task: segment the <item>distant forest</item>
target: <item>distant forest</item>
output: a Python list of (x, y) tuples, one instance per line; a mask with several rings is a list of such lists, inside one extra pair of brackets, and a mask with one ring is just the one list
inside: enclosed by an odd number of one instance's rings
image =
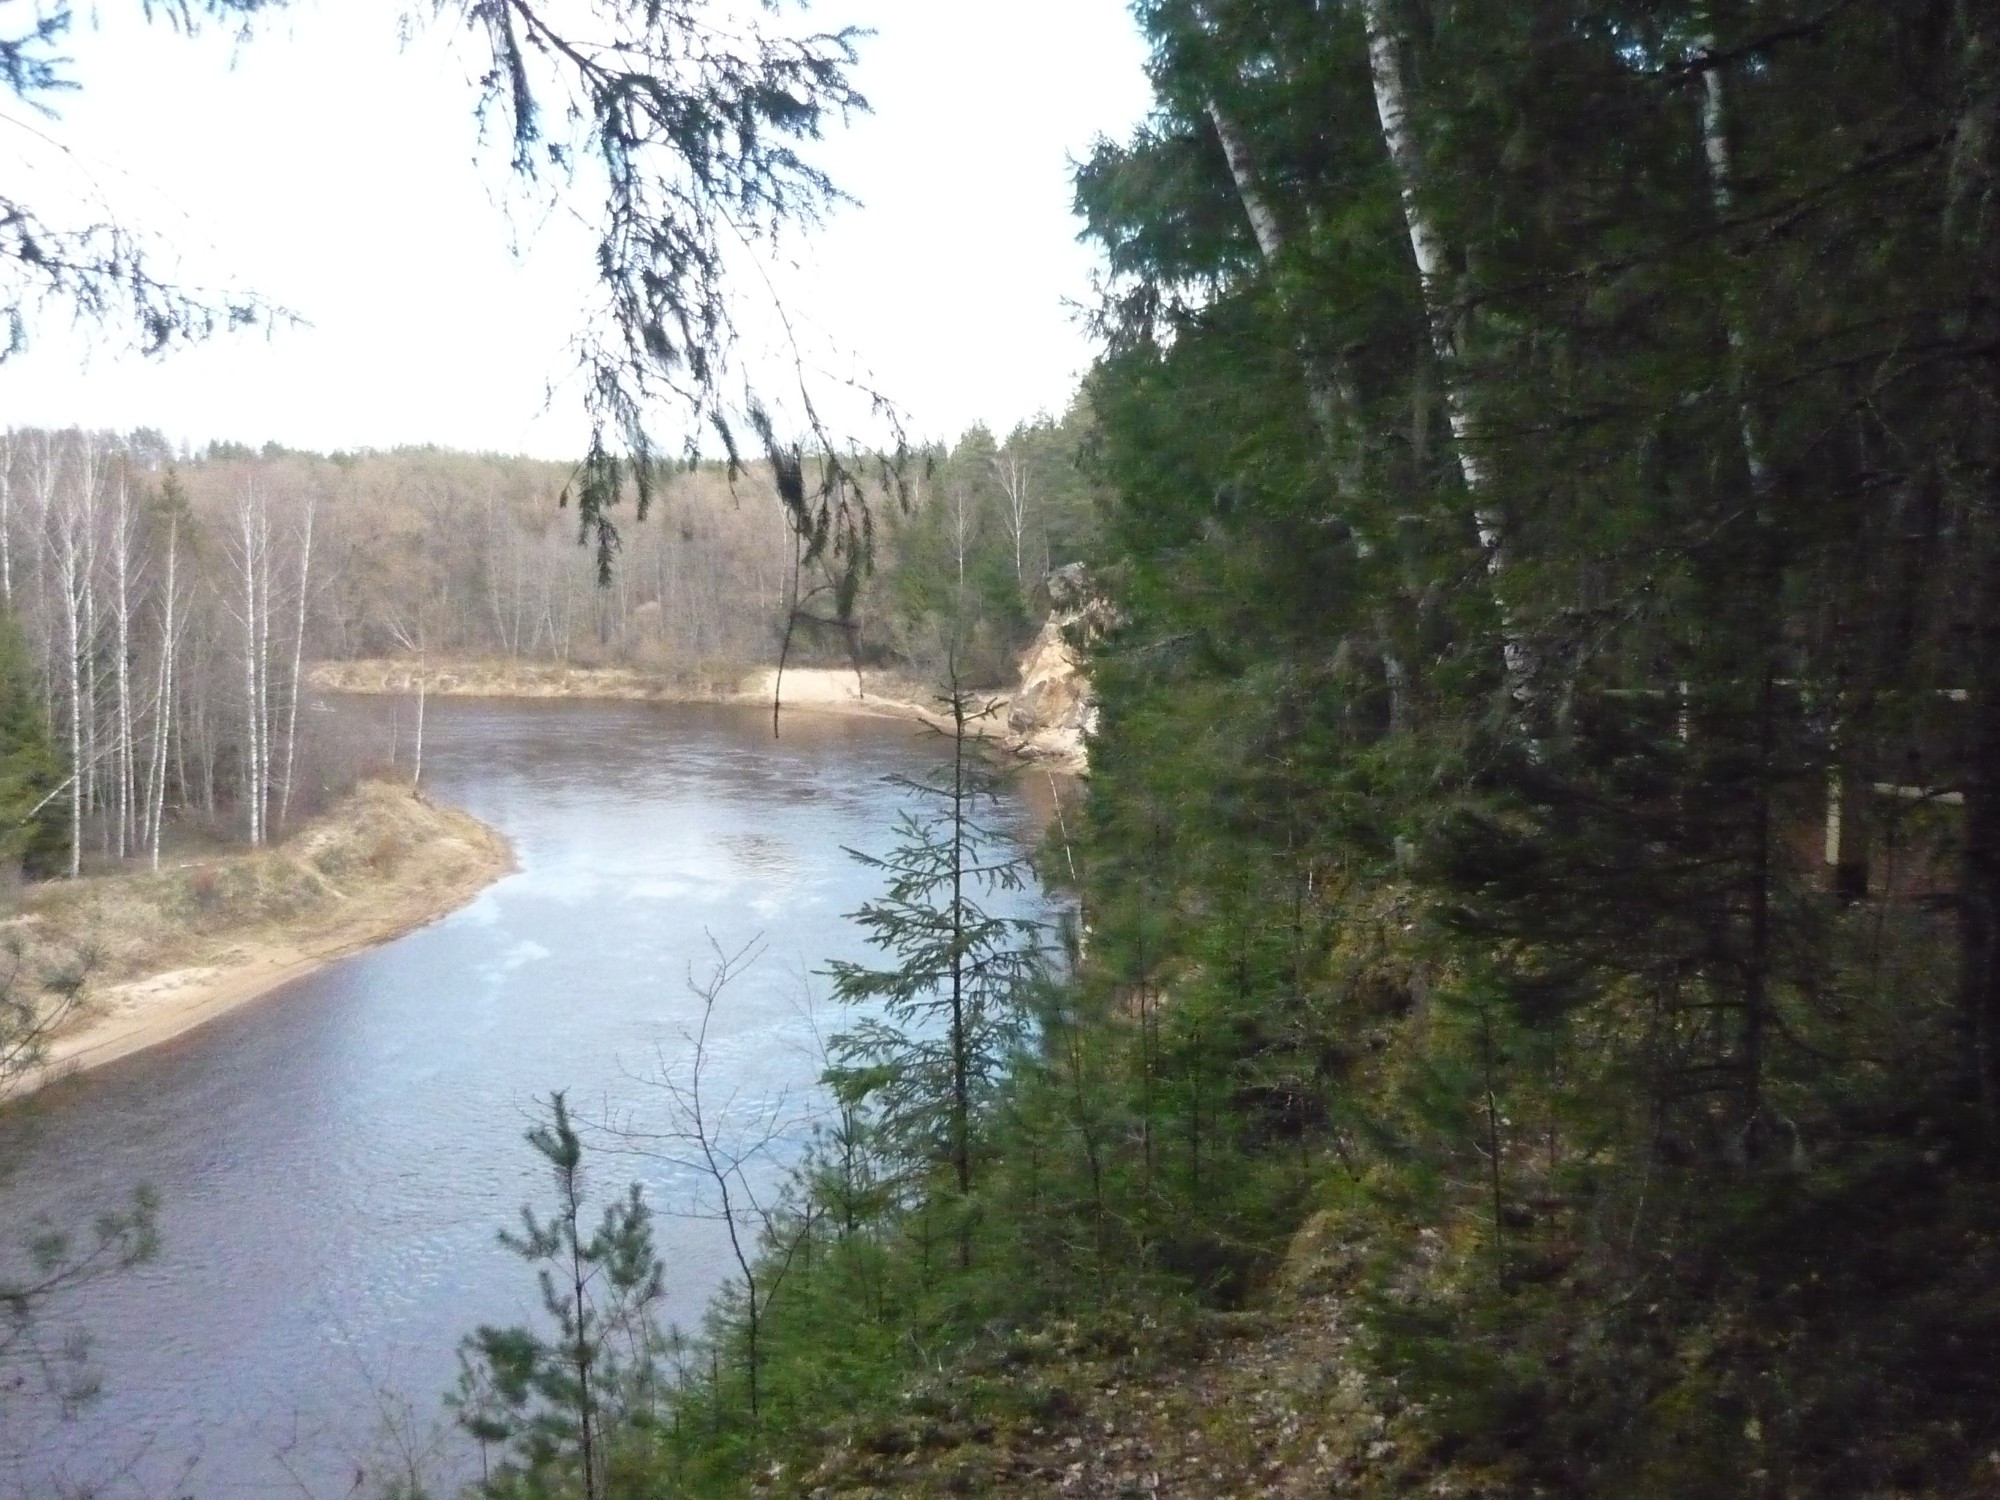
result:
[(11, 716), (6, 793), (15, 850), (35, 874), (80, 873), (88, 862), (153, 855), (177, 827), (264, 842), (310, 811), (351, 772), (314, 741), (304, 682), (313, 662), (390, 656), (425, 666), (472, 660), (633, 667), (690, 685), (728, 680), (776, 659), (790, 621), (793, 662), (855, 662), (931, 677), (950, 653), (969, 677), (999, 684), (1046, 611), (1045, 577), (1088, 546), (1094, 511), (1077, 459), (1086, 419), (1076, 412), (1019, 426), (1001, 442), (982, 429), (907, 456), (900, 495), (878, 497), (880, 556), (849, 619), (826, 626), (811, 573), (795, 574), (793, 539), (764, 465), (730, 474), (722, 463), (672, 469), (642, 521), (629, 495), (615, 514), (620, 544), (607, 582), (567, 500), (577, 472), (565, 463), (427, 448), (326, 455), (222, 443), (178, 455), (160, 435), (13, 430), (0, 437), (0, 600), (8, 620), (8, 689), (26, 713)]

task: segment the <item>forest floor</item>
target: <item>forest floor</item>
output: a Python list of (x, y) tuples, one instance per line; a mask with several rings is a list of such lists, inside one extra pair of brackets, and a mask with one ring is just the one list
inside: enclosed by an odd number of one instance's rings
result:
[(1184, 1315), (1172, 1325), (1056, 1326), (1019, 1336), (940, 1384), (908, 1392), (906, 1418), (865, 1422), (838, 1436), (801, 1471), (767, 1473), (759, 1492), (815, 1500), (888, 1500), (935, 1495), (1048, 1497), (1052, 1500), (1111, 1500), (1115, 1497), (1288, 1500), (1335, 1494), (1375, 1497), (1415, 1494), (1470, 1497), (1488, 1492), (1475, 1475), (1439, 1473), (1424, 1459), (1419, 1414), (1366, 1374), (1351, 1348), (1359, 1330), (1319, 1264), (1338, 1248), (1319, 1244), (1309, 1225), (1285, 1273), (1257, 1311)]
[(15, 1083), (16, 1092), (27, 1092), (69, 1072), (96, 1067), (180, 1035), (349, 953), (390, 940), (453, 911), (514, 866), (512, 850), (501, 835), (462, 811), (435, 805), (404, 787), (369, 781), (333, 810), (273, 848), (192, 861), (153, 872), (135, 871), (28, 887), (0, 926), (0, 940), (18, 951), (9, 964), (23, 978), (86, 965), (82, 998), (55, 1028), (43, 1065)]

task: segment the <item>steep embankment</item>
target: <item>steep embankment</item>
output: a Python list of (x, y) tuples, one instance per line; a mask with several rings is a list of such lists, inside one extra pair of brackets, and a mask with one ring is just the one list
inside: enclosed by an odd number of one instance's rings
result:
[(33, 887), (0, 931), (21, 945), (21, 974), (44, 973), (89, 958), (88, 982), (81, 1001), (56, 1030), (44, 1067), (20, 1081), (30, 1090), (67, 1071), (94, 1067), (173, 1038), (345, 954), (389, 940), (459, 907), (513, 865), (506, 839), (464, 812), (434, 805), (402, 787), (369, 782), (331, 813), (277, 848), (195, 862), (154, 873), (131, 873)]
[(1021, 684), (1013, 696), (1006, 715), (1008, 743), (1019, 754), (1077, 775), (1087, 770), (1088, 740), (1096, 728), (1097, 710), (1092, 688), (1068, 636), (1075, 620), (1053, 615), (1020, 661)]

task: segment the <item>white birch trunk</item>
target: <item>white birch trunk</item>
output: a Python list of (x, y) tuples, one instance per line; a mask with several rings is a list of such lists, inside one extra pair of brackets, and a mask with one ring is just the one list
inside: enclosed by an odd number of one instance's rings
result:
[(293, 788), (299, 707), (302, 687), (303, 645), (308, 609), (316, 502), (310, 496), (305, 500), (300, 547), (294, 637), (290, 676), (286, 731), (278, 819), (280, 829), (286, 826)]
[(266, 842), (271, 838), (270, 813), (272, 712), (270, 675), (271, 545), (268, 504), (259, 507), (257, 588), (259, 596), (257, 612), (257, 774), (256, 791), (260, 822)]
[(177, 636), (177, 548), (178, 516), (169, 521), (164, 600), (156, 696), (147, 835), (152, 870), (159, 870), (166, 787), (166, 778), (175, 688), (174, 661)]
[[(1719, 219), (1726, 220), (1733, 210), (1733, 165), (1728, 133), (1726, 84), (1720, 64), (1712, 62), (1703, 71), (1702, 122), (1704, 153), (1708, 165), (1711, 199)], [(1761, 495), (1768, 488), (1769, 474), (1749, 405), (1739, 396), (1739, 419), (1745, 459), (1754, 489)], [(1746, 341), (1738, 319), (1732, 314), (1726, 318), (1726, 337), (1736, 371), (1732, 373), (1740, 390), (1740, 367)], [(1701, 39), (1703, 53), (1712, 53), (1716, 42), (1712, 36)]]
[[(1422, 203), (1423, 163), (1413, 126), (1398, 42), (1389, 22), (1387, 0), (1362, 0), (1369, 50), (1371, 82), (1385, 145), (1396, 173), (1406, 229), (1421, 282), (1422, 297), (1437, 357), (1444, 370), (1444, 401), (1461, 478), (1473, 500), (1475, 529), (1490, 577), (1497, 578), (1506, 568), (1506, 537), (1502, 514), (1483, 499), (1490, 482), (1476, 447), (1473, 425), (1463, 390), (1454, 376), (1460, 361), (1459, 335), (1451, 317), (1447, 293), (1451, 273), (1443, 238)], [(1504, 599), (1495, 594), (1503, 631), (1503, 654), (1510, 694), (1519, 704), (1532, 697), (1535, 660)]]
[(78, 582), (81, 593), (81, 634), (78, 646), (82, 679), (79, 708), (82, 720), (82, 805), (86, 818), (98, 812), (98, 784), (100, 761), (98, 713), (99, 697), (97, 646), (99, 638), (96, 580), (97, 492), (99, 480), (94, 447), (88, 436), (79, 436), (79, 459), (78, 514), (81, 548)]
[(417, 707), (413, 756), (414, 764), (411, 786), (413, 790), (419, 788), (422, 774), (427, 682), (425, 674), (420, 667), (417, 683)]
[(35, 541), (35, 582), (38, 603), (47, 623), (41, 634), (44, 721), (56, 725), (56, 695), (60, 678), (55, 619), (59, 611), (50, 604), (51, 539), (58, 470), (56, 450), (50, 433), (40, 432), (30, 449), (30, 493), (35, 510), (30, 533)]
[(994, 462), (995, 471), (1007, 500), (1008, 516), (1018, 583), (1024, 582), (1024, 544), (1027, 522), (1028, 491), (1025, 468), (1018, 456), (996, 455)]
[[(1351, 374), (1343, 359), (1325, 357), (1302, 344), (1299, 351), (1305, 375), (1310, 412), (1330, 456), (1338, 506), (1345, 512), (1359, 500), (1365, 480), (1363, 451), (1366, 439), (1359, 422), (1360, 397)], [(1282, 223), (1264, 191), (1247, 143), (1239, 127), (1212, 96), (1205, 109), (1222, 145), (1233, 183), (1267, 269), (1274, 272), (1287, 243)], [(1404, 724), (1410, 689), (1409, 673), (1394, 649), (1392, 635), (1384, 628), (1378, 645), (1391, 702), (1392, 730)], [(1364, 558), (1371, 554), (1371, 545), (1365, 533), (1343, 514), (1355, 551)]]
[(77, 535), (78, 517), (73, 505), (56, 518), (58, 562), (60, 566), (65, 629), (67, 709), (70, 773), (70, 830), (68, 876), (73, 880), (80, 876), (84, 810), (84, 748), (82, 730), (82, 658), (80, 552)]
[[(1364, 0), (1374, 97), (1385, 143), (1397, 176), (1406, 229), (1422, 284), (1423, 298), (1436, 353), (1449, 370), (1458, 359), (1458, 342), (1447, 308), (1449, 265), (1443, 240), (1423, 205), (1420, 194), (1424, 172), (1410, 117), (1408, 98), (1396, 39), (1388, 24), (1386, 0)], [(1462, 393), (1447, 379), (1445, 399), (1460, 470), (1468, 489), (1476, 494), (1487, 480), (1471, 440), (1471, 425)], [(1490, 559), (1498, 559), (1501, 540), (1497, 520), (1480, 519), (1481, 539)]]
[[(1344, 361), (1324, 356), (1302, 345), (1299, 352), (1303, 364), (1312, 416), (1335, 459), (1335, 477), (1343, 507), (1356, 499), (1362, 479), (1358, 455), (1359, 431), (1354, 425), (1360, 398)], [(1235, 188), (1267, 270), (1274, 271), (1288, 244), (1283, 224), (1266, 193), (1243, 132), (1218, 101), (1211, 97), (1204, 106), (1223, 149)], [(1354, 544), (1365, 557), (1369, 549), (1367, 539), (1357, 532)]]
[(1247, 144), (1240, 131), (1215, 99), (1209, 98), (1206, 111), (1222, 145), (1232, 178), (1262, 257), (1267, 265), (1275, 261), (1284, 248), (1284, 236), (1280, 221), (1262, 190)]
[(243, 755), (242, 795), (248, 822), (248, 841), (253, 847), (263, 844), (261, 797), (258, 785), (260, 762), (258, 747), (260, 716), (258, 657), (259, 633), (258, 626), (257, 507), (254, 486), (247, 486), (239, 511), (241, 556), (243, 651), (242, 657), (245, 712), (245, 743)]
[(130, 667), (131, 641), (131, 520), (128, 476), (121, 469), (114, 520), (114, 553), (113, 606), (117, 656), (115, 677), (116, 711), (114, 746), (116, 853), (121, 861), (136, 851), (136, 764), (134, 748), (133, 700)]

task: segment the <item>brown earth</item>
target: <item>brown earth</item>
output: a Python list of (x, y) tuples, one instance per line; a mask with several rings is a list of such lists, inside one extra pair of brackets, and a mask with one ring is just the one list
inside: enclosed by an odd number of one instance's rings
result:
[(404, 787), (366, 782), (335, 810), (277, 847), (193, 862), (153, 872), (131, 872), (29, 888), (17, 913), (0, 923), (0, 937), (17, 949), (20, 975), (44, 974), (83, 963), (87, 980), (78, 1002), (56, 1021), (44, 1061), (0, 1092), (25, 1093), (70, 1072), (92, 1068), (171, 1039), (354, 951), (382, 943), (449, 913), (514, 866), (506, 839), (464, 812), (435, 805)]
[(907, 1394), (908, 1417), (857, 1423), (802, 1471), (768, 1473), (758, 1492), (807, 1500), (895, 1500), (914, 1495), (1016, 1496), (1066, 1500), (1177, 1497), (1181, 1500), (1296, 1500), (1338, 1494), (1381, 1500), (1400, 1495), (1467, 1497), (1491, 1493), (1476, 1475), (1439, 1471), (1424, 1456), (1419, 1410), (1366, 1373), (1353, 1347), (1359, 1332), (1339, 1287), (1350, 1268), (1324, 1217), (1309, 1223), (1261, 1311), (1186, 1315), (1166, 1326), (1143, 1320), (1086, 1327), (1062, 1323), (1014, 1339), (981, 1364)]

